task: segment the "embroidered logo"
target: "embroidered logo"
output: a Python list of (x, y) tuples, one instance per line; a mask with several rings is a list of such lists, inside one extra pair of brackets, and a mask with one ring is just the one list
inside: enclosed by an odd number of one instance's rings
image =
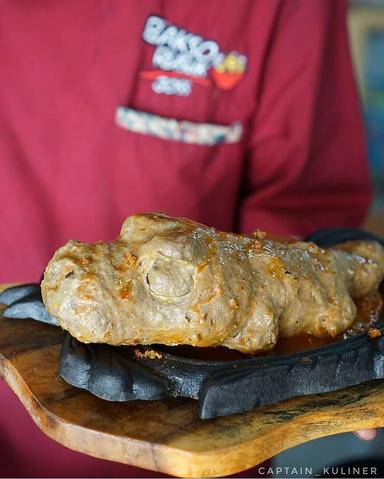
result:
[(193, 83), (206, 87), (215, 86), (223, 90), (229, 90), (236, 86), (243, 77), (246, 69), (247, 57), (235, 51), (227, 53), (221, 52), (217, 42), (205, 39), (199, 35), (184, 30), (158, 16), (150, 16), (146, 22), (142, 35), (145, 42), (155, 47), (152, 58), (152, 70), (142, 71), (140, 75), (142, 79), (152, 80), (152, 88), (155, 93), (171, 95), (187, 96), (191, 93)]

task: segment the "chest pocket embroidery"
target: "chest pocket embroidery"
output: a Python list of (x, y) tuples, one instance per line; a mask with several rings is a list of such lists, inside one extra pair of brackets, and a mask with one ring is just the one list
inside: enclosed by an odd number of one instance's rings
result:
[(202, 145), (215, 145), (223, 143), (236, 143), (241, 139), (243, 128), (241, 122), (236, 122), (228, 126), (208, 123), (200, 123), (164, 117), (146, 112), (136, 110), (123, 106), (119, 106), (116, 111), (116, 115), (115, 120), (117, 125), (127, 130), (168, 140), (172, 140), (186, 143)]
[(235, 51), (223, 53), (215, 40), (208, 40), (199, 35), (179, 27), (161, 17), (153, 15), (147, 18), (142, 35), (143, 40), (154, 48), (150, 68), (142, 70), (139, 75), (141, 79), (152, 81), (152, 89), (154, 93), (161, 94), (183, 96), (189, 96), (192, 91), (192, 85), (196, 84), (206, 87), (214, 87), (224, 90), (229, 90), (235, 87), (243, 77), (246, 71), (247, 57)]

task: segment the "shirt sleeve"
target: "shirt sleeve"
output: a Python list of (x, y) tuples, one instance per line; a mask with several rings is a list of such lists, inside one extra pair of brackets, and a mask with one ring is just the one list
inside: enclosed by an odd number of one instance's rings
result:
[(371, 193), (357, 93), (350, 61), (346, 28), (346, 6), (343, 0), (312, 0), (297, 2), (292, 12), (292, 2), (283, 2), (267, 54), (250, 137), (250, 145), (240, 209), (240, 231), (249, 232), (258, 228), (279, 234), (307, 235), (317, 229), (335, 226), (358, 227), (364, 218), (370, 199)]

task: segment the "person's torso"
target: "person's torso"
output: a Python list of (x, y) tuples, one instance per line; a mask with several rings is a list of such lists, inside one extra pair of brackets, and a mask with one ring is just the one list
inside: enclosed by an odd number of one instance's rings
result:
[[(0, 183), (3, 198), (0, 231), (1, 252), (7, 259), (0, 281), (36, 280), (53, 251), (70, 238), (92, 241), (113, 238), (125, 217), (139, 211), (163, 211), (171, 215), (187, 216), (225, 230), (237, 229), (235, 220), (246, 156), (247, 135), (256, 105), (258, 84), (278, 2), (255, 2), (251, 0), (197, 0), (190, 2), (149, 0), (139, 2), (133, 1), (8, 2), (3, 5), (1, 32), (0, 116), (2, 172)], [(122, 109), (116, 120), (118, 106), (130, 108), (128, 117)]]

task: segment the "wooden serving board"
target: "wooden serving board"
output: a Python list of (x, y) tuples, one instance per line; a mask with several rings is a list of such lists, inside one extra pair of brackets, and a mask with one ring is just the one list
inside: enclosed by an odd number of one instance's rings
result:
[(8, 320), (0, 317), (0, 374), (17, 395), (35, 422), (45, 434), (67, 447), (93, 456), (183, 477), (200, 477), (228, 475), (251, 467), (290, 447), (315, 438), (358, 429), (384, 426), (384, 381), (369, 382), (352, 388), (322, 395), (302, 397), (275, 405), (261, 408), (253, 412), (205, 421), (198, 419), (195, 400), (175, 399), (147, 402), (111, 403), (97, 398), (85, 391), (74, 388), (63, 381), (58, 375), (58, 362), (62, 336), (61, 329), (28, 320)]

